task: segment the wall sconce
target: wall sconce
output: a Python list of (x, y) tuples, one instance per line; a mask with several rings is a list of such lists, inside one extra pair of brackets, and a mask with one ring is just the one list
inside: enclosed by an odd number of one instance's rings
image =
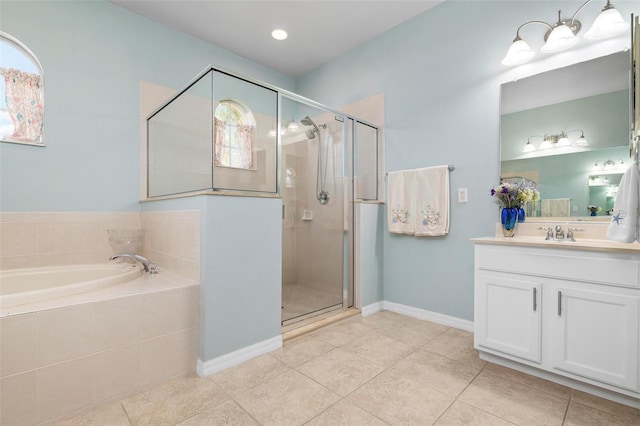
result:
[[(571, 130), (567, 131), (562, 131), (558, 134), (545, 134), (544, 136), (534, 135), (529, 137), (522, 152), (528, 153), (535, 151), (538, 149), (542, 150), (552, 148), (574, 146), (583, 147), (588, 146), (588, 142), (586, 139), (582, 130)], [(567, 135), (573, 132), (581, 132), (581, 136), (572, 143)], [(537, 148), (531, 141), (535, 138), (542, 138), (540, 144)]]
[[(501, 64), (507, 66), (518, 65), (526, 62), (536, 54), (519, 35), (520, 29), (530, 24), (541, 24), (549, 27), (544, 36), (545, 43), (540, 52), (549, 53), (558, 52), (569, 48), (579, 41), (576, 36), (582, 27), (581, 21), (575, 19), (578, 14), (592, 0), (588, 0), (579, 7), (570, 20), (563, 20), (561, 10), (558, 11), (558, 21), (553, 25), (537, 20), (525, 22), (517, 28), (516, 36)], [(597, 40), (615, 36), (623, 32), (629, 27), (620, 14), (608, 0), (606, 4), (590, 28), (584, 35), (586, 39)]]

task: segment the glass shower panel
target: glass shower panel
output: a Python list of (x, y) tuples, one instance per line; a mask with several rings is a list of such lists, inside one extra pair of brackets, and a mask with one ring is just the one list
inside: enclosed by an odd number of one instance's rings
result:
[(211, 136), (213, 131), (211, 94), (212, 90), (211, 73), (201, 77), (182, 93), (153, 114), (147, 121), (148, 141), (148, 197), (187, 192), (211, 188), (213, 150)]
[(282, 115), (288, 119), (282, 123), (281, 136), (281, 155), (282, 161), (281, 174), (281, 194), (283, 202), (283, 257), (282, 320), (284, 325), (333, 309), (341, 308), (343, 304), (344, 276), (345, 232), (348, 220), (344, 210), (345, 182), (344, 166), (345, 162), (344, 123), (333, 114), (284, 97), (281, 105)]
[(378, 196), (378, 129), (356, 120), (355, 125), (355, 169), (354, 173), (356, 198), (362, 200), (377, 200)]
[[(243, 115), (244, 122), (243, 127), (248, 133), (246, 144), (250, 146), (245, 167), (215, 164), (213, 172), (213, 187), (217, 189), (242, 190), (276, 193), (277, 189), (277, 144), (275, 130), (277, 126), (277, 92), (265, 87), (215, 70), (213, 74), (214, 88), (214, 113), (218, 118), (218, 109), (222, 102), (233, 105), (236, 111)], [(216, 150), (225, 149), (221, 132), (217, 128), (214, 137)]]

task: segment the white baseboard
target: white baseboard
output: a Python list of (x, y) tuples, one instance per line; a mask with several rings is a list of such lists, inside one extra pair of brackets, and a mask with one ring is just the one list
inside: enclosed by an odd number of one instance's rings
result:
[(397, 303), (392, 302), (386, 301), (379, 301), (361, 308), (363, 318), (370, 315), (383, 310), (387, 310), (412, 317), (448, 326), (467, 331), (472, 332), (474, 331), (474, 322), (434, 312)]
[(277, 336), (220, 356), (204, 362), (198, 359), (197, 364), (197, 372), (201, 377), (205, 377), (241, 363), (261, 355), (272, 351), (282, 347), (282, 335)]
[(365, 317), (381, 311), (383, 310), (383, 301), (379, 301), (372, 304), (367, 305), (361, 308), (361, 313), (362, 317)]

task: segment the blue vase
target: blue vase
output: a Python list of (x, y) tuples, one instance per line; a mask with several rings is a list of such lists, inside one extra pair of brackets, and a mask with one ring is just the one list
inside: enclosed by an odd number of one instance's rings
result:
[(521, 223), (525, 222), (526, 216), (525, 211), (523, 208), (519, 208), (518, 211), (518, 222)]
[(515, 237), (516, 227), (518, 222), (519, 210), (518, 208), (512, 208), (506, 207), (501, 210), (501, 221), (503, 233), (504, 237)]

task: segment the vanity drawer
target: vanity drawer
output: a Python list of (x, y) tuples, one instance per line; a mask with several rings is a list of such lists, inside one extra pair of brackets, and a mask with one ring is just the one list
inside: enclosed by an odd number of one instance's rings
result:
[(475, 259), (477, 269), (498, 271), (592, 283), (635, 288), (640, 288), (640, 260), (635, 256), (606, 253), (589, 253), (570, 250), (520, 248), (510, 246), (484, 246), (478, 243), (475, 247), (476, 252)]

